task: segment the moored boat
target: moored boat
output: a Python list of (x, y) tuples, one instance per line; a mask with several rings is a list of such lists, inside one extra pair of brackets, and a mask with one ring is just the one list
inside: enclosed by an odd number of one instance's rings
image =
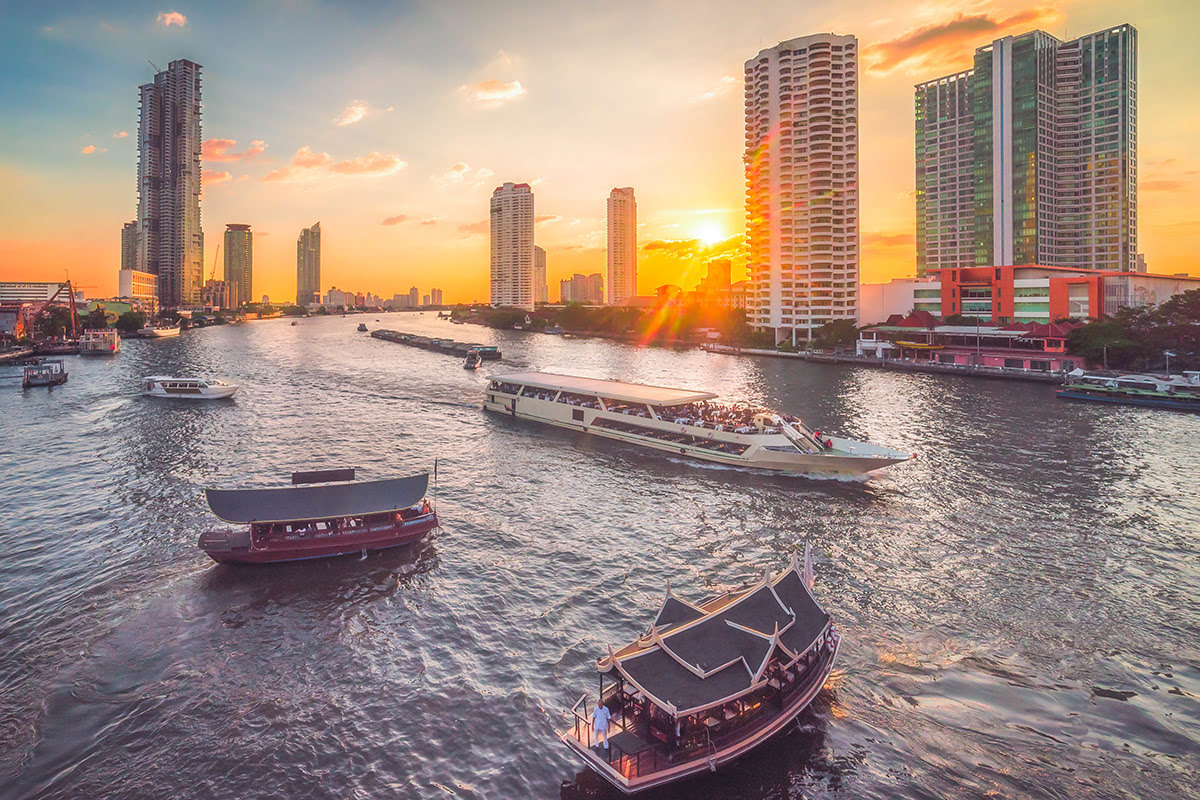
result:
[(62, 359), (43, 359), (38, 363), (26, 365), (23, 370), (22, 388), (27, 388), (56, 386), (67, 382), (68, 376)]
[(353, 469), (294, 473), (291, 487), (248, 489), (205, 488), (206, 499), (212, 512), (223, 521), (249, 527), (236, 530), (209, 531), (200, 536), (198, 546), (219, 563), (270, 563), (331, 557), (395, 547), (415, 541), (438, 526), (438, 517), (425, 498), (429, 475), (425, 473), (400, 478), (355, 482)]
[(910, 454), (874, 444), (837, 437), (809, 428), (797, 417), (746, 404), (717, 402), (717, 395), (707, 392), (645, 385), (549, 373), (530, 372), (491, 376), (483, 408), (511, 416), (550, 424), (658, 450), (722, 464), (793, 473), (855, 475), (908, 460)]
[(181, 331), (181, 325), (177, 323), (174, 325), (149, 325), (145, 326), (139, 330), (138, 335), (142, 338), (167, 338), (179, 336)]
[(222, 399), (231, 397), (239, 389), (239, 385), (215, 378), (193, 378), (166, 376), (149, 376), (144, 378), (142, 392), (143, 396), (191, 399)]
[(795, 556), (788, 568), (774, 578), (768, 570), (756, 584), (695, 605), (672, 594), (670, 584), (655, 618), (644, 635), (599, 659), (600, 693), (595, 702), (584, 693), (569, 712), (570, 727), (558, 734), (566, 746), (620, 791), (630, 794), (717, 769), (755, 749), (786, 728), (817, 696), (831, 673), (841, 640), (828, 614), (812, 596), (812, 573), (806, 550), (803, 573)]
[(1160, 376), (1147, 374), (1123, 374), (1108, 372), (1091, 372), (1076, 370), (1067, 375), (1063, 386), (1056, 390), (1056, 395), (1062, 399), (1196, 412), (1200, 412), (1200, 372), (1185, 372), (1181, 375)]
[(79, 345), (79, 354), (84, 355), (113, 355), (119, 352), (121, 347), (121, 339), (118, 332), (114, 329), (87, 329), (80, 338)]

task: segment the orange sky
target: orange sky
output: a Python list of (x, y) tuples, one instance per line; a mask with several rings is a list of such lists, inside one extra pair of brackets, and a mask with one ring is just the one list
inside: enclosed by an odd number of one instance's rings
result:
[(206, 278), (226, 221), (250, 223), (255, 231), (255, 293), (284, 301), (295, 294), (295, 240), (300, 228), (320, 220), (323, 234), (322, 284), (389, 296), (410, 286), (443, 288), (447, 302), (487, 300), (488, 264), (487, 210), (490, 191), (505, 180), (534, 184), (537, 243), (547, 250), (551, 299), (562, 276), (605, 270), (605, 198), (613, 186), (634, 186), (640, 221), (639, 292), (667, 282), (692, 287), (709, 257), (736, 252), (743, 221), (741, 63), (781, 40), (821, 31), (857, 34), (861, 43), (861, 280), (873, 282), (914, 273), (912, 84), (967, 66), (974, 47), (1036, 26), (1064, 39), (1127, 21), (1140, 30), (1139, 88), (1140, 244), (1152, 272), (1200, 272), (1193, 255), (1200, 246), (1200, 109), (1190, 102), (1200, 67), (1193, 34), (1200, 22), (1200, 4), (1157, 0), (1132, 7), (1116, 2), (928, 2), (900, 7), (893, 2), (684, 3), (659, 3), (614, 3), (588, 7), (536, 2), (474, 7), (469, 26), (458, 3), (435, 3), (359, 16), (303, 4), (248, 9), (233, 3), (178, 8), (168, 24), (154, 12), (34, 9), (13, 14), (0, 38), (0, 157), (0, 279), (56, 280), (69, 273), (93, 297), (115, 293), (121, 224), (135, 216), (137, 86), (151, 75), (143, 59), (191, 58), (204, 66)]

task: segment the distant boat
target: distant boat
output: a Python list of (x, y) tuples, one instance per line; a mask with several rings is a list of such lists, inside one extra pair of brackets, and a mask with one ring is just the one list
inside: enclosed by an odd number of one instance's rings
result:
[(467, 352), (466, 358), (463, 365), (465, 369), (474, 370), (479, 368), (482, 364), (483, 359), (478, 350), (472, 349)]
[(69, 378), (62, 359), (47, 359), (40, 363), (24, 366), (22, 388), (46, 387), (64, 384)]
[(181, 329), (180, 324), (175, 325), (157, 326), (148, 325), (137, 331), (140, 338), (161, 338), (176, 337), (180, 335)]
[(1145, 374), (1119, 374), (1104, 372), (1087, 372), (1079, 369), (1067, 374), (1064, 385), (1055, 392), (1062, 399), (1200, 412), (1200, 372), (1191, 372), (1163, 377)]
[(368, 328), (365, 323), (360, 323), (357, 328), (357, 331), (362, 332), (367, 332)]
[(216, 516), (225, 522), (249, 526), (245, 529), (210, 531), (201, 535), (197, 545), (217, 562), (254, 563), (258, 564), (324, 558), (390, 548), (414, 542), (439, 525), (438, 518), (426, 498), (429, 474), (354, 483), (354, 469), (293, 473), (292, 484), (322, 484), (272, 488), (223, 489), (207, 488), (205, 492), (209, 507)]
[(87, 329), (80, 339), (79, 352), (83, 355), (114, 355), (121, 350), (121, 339), (118, 332), (113, 329)]
[(149, 376), (144, 379), (142, 392), (143, 396), (206, 400), (230, 398), (239, 389), (238, 385), (214, 378), (192, 378), (165, 376)]

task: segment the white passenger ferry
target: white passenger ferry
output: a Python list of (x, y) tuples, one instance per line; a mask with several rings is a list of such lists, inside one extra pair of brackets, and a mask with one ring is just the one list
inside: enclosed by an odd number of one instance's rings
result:
[(189, 378), (166, 376), (149, 376), (144, 379), (142, 392), (143, 396), (182, 398), (187, 399), (221, 399), (230, 397), (238, 390), (239, 386), (216, 378)]
[(118, 332), (114, 329), (86, 329), (79, 339), (80, 355), (114, 355), (121, 350), (121, 339)]
[(743, 404), (718, 402), (714, 393), (536, 372), (491, 376), (483, 408), (517, 417), (574, 429), (659, 450), (725, 464), (794, 473), (859, 474), (907, 460), (910, 454), (880, 446), (836, 437), (810, 428), (793, 416)]

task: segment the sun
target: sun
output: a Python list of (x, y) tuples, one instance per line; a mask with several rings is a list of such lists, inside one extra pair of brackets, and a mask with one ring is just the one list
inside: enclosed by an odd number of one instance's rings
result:
[(718, 224), (714, 223), (705, 223), (695, 229), (695, 236), (701, 243), (707, 246), (711, 246), (721, 241), (725, 238), (722, 230)]

